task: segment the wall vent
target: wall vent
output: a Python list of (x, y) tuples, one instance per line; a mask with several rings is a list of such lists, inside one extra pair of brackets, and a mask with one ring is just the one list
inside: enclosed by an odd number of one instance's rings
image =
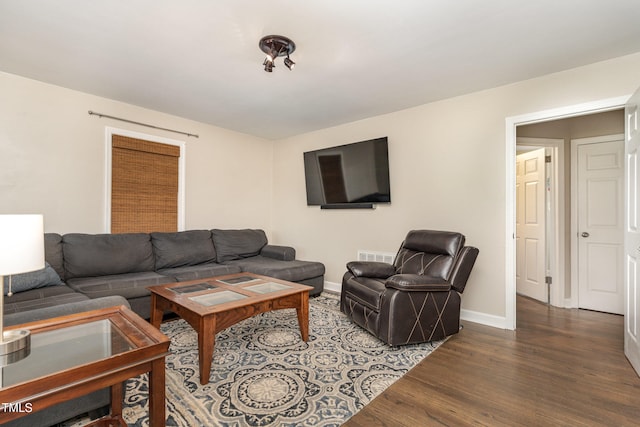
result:
[(377, 251), (363, 250), (358, 250), (357, 257), (358, 261), (370, 261), (383, 262), (391, 264), (393, 263), (395, 257), (395, 253)]

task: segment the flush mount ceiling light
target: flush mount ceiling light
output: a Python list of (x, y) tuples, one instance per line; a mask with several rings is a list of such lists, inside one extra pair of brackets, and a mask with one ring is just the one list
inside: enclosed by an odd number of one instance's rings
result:
[(275, 66), (274, 62), (276, 58), (281, 56), (285, 57), (284, 62), (285, 66), (291, 71), (295, 65), (295, 62), (290, 59), (289, 55), (295, 51), (296, 47), (294, 42), (287, 37), (276, 35), (270, 35), (262, 38), (259, 43), (260, 49), (267, 55), (263, 63), (265, 72), (272, 72)]

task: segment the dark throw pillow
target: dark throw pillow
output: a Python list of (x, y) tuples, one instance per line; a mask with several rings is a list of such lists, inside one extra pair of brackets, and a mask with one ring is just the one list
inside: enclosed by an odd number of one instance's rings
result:
[[(31, 272), (24, 273), (11, 276), (12, 284), (12, 292), (16, 293), (38, 288), (50, 286), (62, 285), (63, 283), (58, 275), (48, 262), (45, 262), (45, 268)], [(4, 276), (4, 295), (7, 295), (9, 290), (9, 276)]]

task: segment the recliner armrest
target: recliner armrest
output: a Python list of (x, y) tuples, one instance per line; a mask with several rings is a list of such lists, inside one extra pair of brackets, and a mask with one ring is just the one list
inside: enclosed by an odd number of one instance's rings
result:
[(347, 263), (347, 269), (356, 277), (360, 277), (381, 278), (385, 279), (395, 274), (395, 267), (391, 264), (381, 262), (365, 261), (354, 261)]
[(294, 247), (274, 245), (267, 244), (260, 250), (260, 255), (271, 258), (283, 261), (290, 261), (295, 260), (296, 253)]
[(412, 274), (398, 274), (388, 278), (384, 285), (388, 288), (391, 288), (403, 291), (448, 291), (452, 289), (451, 284), (439, 278), (434, 278), (427, 276)]

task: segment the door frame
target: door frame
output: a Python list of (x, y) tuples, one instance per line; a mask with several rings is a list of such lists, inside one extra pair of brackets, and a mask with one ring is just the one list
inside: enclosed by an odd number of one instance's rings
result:
[(614, 110), (624, 108), (627, 101), (632, 95), (628, 95), (600, 100), (558, 108), (529, 113), (505, 118), (505, 159), (506, 163), (505, 204), (505, 323), (505, 329), (516, 330), (516, 299), (515, 266), (516, 257), (515, 246), (515, 228), (516, 212), (515, 181), (516, 127), (520, 125), (530, 124)]
[[(579, 308), (578, 256), (578, 247), (579, 243), (578, 232), (578, 165), (577, 146), (580, 145), (622, 140), (624, 142), (625, 137), (624, 134), (615, 134), (595, 137), (577, 138), (571, 140), (571, 241), (571, 296), (569, 300), (571, 308)], [(624, 202), (621, 208), (624, 209)]]
[(565, 172), (564, 163), (565, 155), (564, 151), (565, 141), (561, 138), (516, 137), (516, 145), (551, 149), (551, 210), (549, 219), (552, 230), (551, 235), (546, 235), (547, 247), (551, 253), (547, 255), (545, 247), (545, 257), (550, 259), (549, 271), (553, 281), (549, 287), (548, 298), (550, 304), (559, 307), (566, 307), (564, 293), (566, 276), (565, 271), (565, 221)]

